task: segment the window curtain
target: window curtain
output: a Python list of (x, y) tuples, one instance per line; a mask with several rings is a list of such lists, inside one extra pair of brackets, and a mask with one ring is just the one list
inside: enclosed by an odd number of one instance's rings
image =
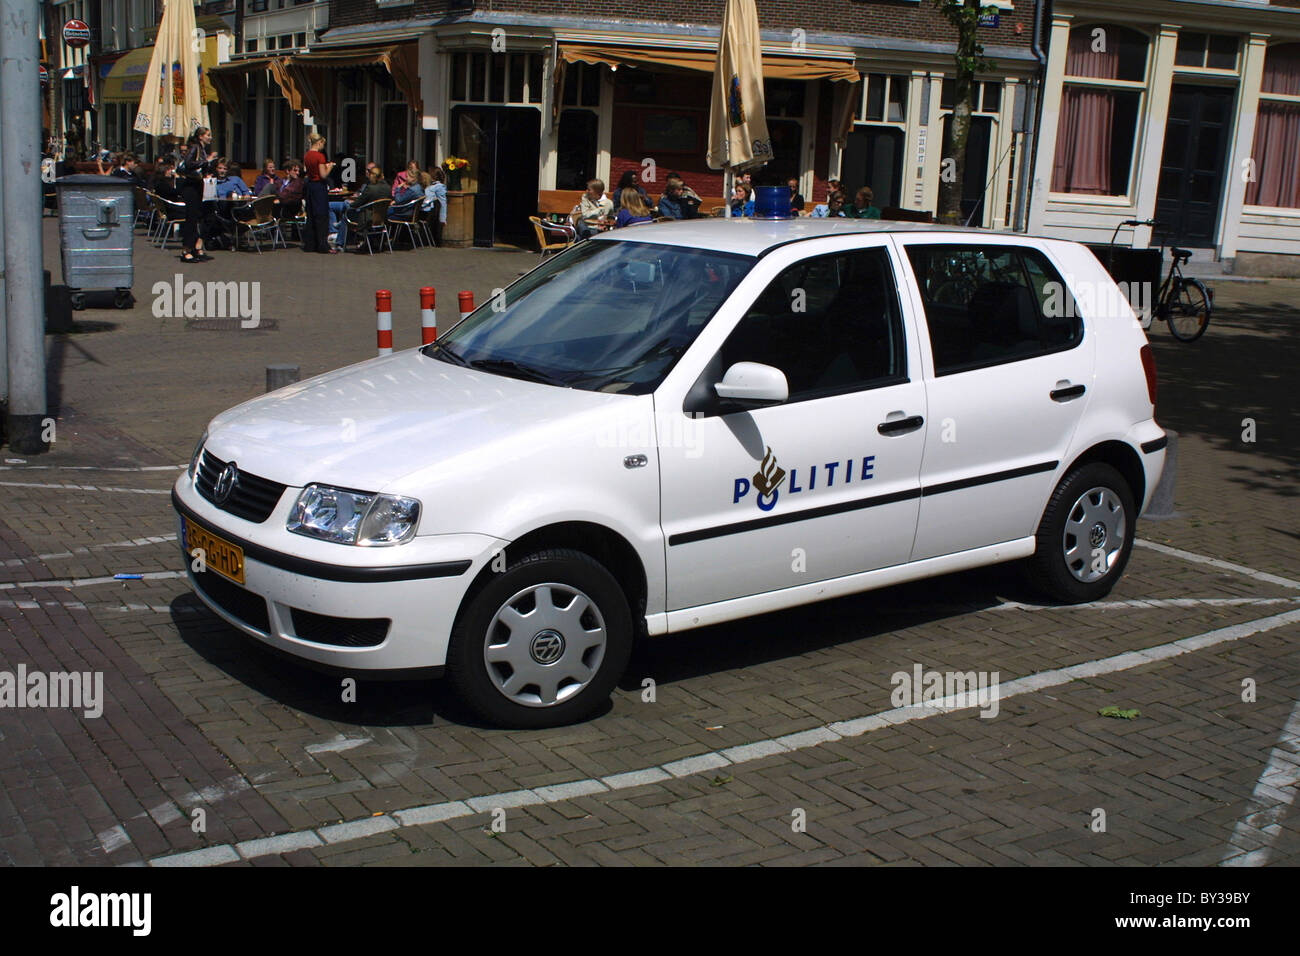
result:
[[(1115, 98), (1114, 91), (1066, 85), (1063, 95), (1051, 187), (1051, 191), (1100, 195), (1112, 194), (1111, 167)], [(1072, 31), (1067, 52), (1066, 76), (1113, 79), (1119, 76), (1119, 50), (1117, 44), (1109, 44), (1104, 52), (1094, 51), (1090, 27), (1081, 27)]]
[[(1258, 113), (1253, 152), (1256, 164), (1256, 180), (1248, 185), (1245, 200), (1246, 205), (1289, 208), (1300, 208), (1300, 104), (1262, 100)], [(1262, 88), (1262, 92), (1300, 96), (1300, 43), (1270, 49), (1266, 58)]]

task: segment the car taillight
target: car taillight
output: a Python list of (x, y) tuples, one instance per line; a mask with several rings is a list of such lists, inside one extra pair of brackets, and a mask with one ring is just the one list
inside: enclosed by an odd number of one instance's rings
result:
[(1145, 374), (1150, 402), (1155, 407), (1157, 394), (1157, 376), (1153, 352), (1150, 345), (1143, 345), (1140, 351), (1141, 360)]

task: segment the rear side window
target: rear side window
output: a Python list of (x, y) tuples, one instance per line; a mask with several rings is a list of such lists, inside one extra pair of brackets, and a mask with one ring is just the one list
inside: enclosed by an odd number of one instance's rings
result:
[(944, 375), (1029, 358), (1075, 347), (1082, 339), (1082, 325), (1070, 291), (1046, 257), (1036, 249), (1002, 245), (908, 244), (907, 253), (919, 285), (924, 304), (936, 375)]
[(804, 259), (784, 269), (757, 299), (723, 345), (721, 355), (723, 370), (740, 361), (758, 362), (779, 368), (786, 376), (792, 402), (907, 381), (902, 324), (893, 269), (885, 248), (875, 247)]

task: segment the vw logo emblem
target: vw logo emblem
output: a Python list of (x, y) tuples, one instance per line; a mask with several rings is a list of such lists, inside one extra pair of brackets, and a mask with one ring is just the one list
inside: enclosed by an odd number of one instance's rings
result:
[(565, 644), (562, 634), (549, 628), (537, 633), (532, 640), (530, 648), (531, 655), (537, 663), (545, 665), (554, 663), (564, 654)]
[(239, 473), (236, 463), (232, 461), (225, 466), (217, 477), (213, 490), (213, 497), (215, 504), (224, 505), (230, 497), (236, 485)]

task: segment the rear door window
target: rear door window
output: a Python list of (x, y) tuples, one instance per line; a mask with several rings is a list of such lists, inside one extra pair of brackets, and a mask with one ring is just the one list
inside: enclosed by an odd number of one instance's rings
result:
[(922, 296), (936, 375), (943, 375), (1015, 361), (1075, 347), (1082, 339), (1082, 324), (1069, 289), (1045, 255), (1032, 248), (1002, 245), (950, 244), (910, 244), (905, 248)]

